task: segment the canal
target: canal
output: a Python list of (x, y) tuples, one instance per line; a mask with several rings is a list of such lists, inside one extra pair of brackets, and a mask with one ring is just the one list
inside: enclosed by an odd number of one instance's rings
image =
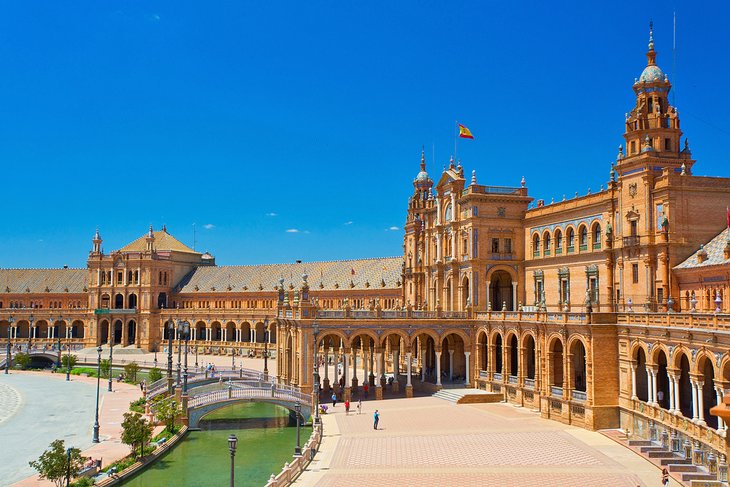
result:
[[(232, 432), (239, 438), (235, 459), (236, 485), (264, 486), (272, 473), (278, 474), (285, 462), (290, 462), (296, 442), (296, 427), (289, 424), (289, 411), (282, 407), (264, 403), (239, 403), (210, 413), (200, 423), (201, 431), (193, 431), (169, 452), (138, 475), (122, 484), (126, 487), (144, 487), (161, 485), (192, 486), (215, 486), (228, 485), (230, 477), (230, 457), (227, 438)], [(301, 440), (303, 445), (311, 434), (311, 427), (301, 427)]]

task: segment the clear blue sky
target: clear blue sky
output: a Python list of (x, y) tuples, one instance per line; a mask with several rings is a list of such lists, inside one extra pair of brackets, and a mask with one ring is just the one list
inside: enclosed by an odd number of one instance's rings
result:
[[(209, 250), (221, 265), (400, 255), (406, 204), (425, 144), (429, 171), (436, 180), (453, 149), (455, 119), (470, 127), (477, 139), (460, 143), (459, 154), (468, 176), (475, 168), (480, 184), (516, 186), (524, 174), (532, 197), (557, 200), (604, 185), (620, 144), (624, 118), (634, 101), (631, 85), (645, 65), (649, 19), (654, 19), (658, 63), (674, 82), (682, 126), (697, 160), (694, 174), (729, 176), (730, 126), (725, 115), (730, 75), (730, 3), (673, 1), (622, 2), (405, 2), (290, 2), (94, 1), (40, 2), (16, 0), (0, 5), (0, 156), (4, 194), (0, 241), (0, 267), (84, 266), (95, 228), (99, 227), (108, 252), (142, 235), (150, 223), (192, 245), (195, 222), (199, 250)], [(677, 70), (672, 72), (672, 9), (678, 12)]]

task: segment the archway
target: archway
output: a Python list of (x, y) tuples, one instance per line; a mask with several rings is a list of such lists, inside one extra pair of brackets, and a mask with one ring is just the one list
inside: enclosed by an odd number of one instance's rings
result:
[(114, 322), (113, 329), (113, 344), (115, 345), (121, 343), (122, 339), (122, 331), (123, 325), (121, 320), (117, 320)]
[(136, 309), (137, 307), (137, 295), (135, 294), (130, 294), (128, 298), (128, 307), (131, 309)]
[(420, 360), (420, 381), (434, 383), (436, 382), (436, 343), (431, 335), (427, 333), (420, 333), (413, 338), (414, 348), (414, 352)]
[(683, 416), (690, 418), (692, 418), (692, 387), (691, 387), (689, 371), (690, 371), (689, 361), (686, 355), (682, 352), (679, 362), (679, 378), (678, 382), (679, 390), (679, 407)]
[(21, 320), (16, 323), (16, 338), (20, 339), (21, 338), (26, 338), (26, 339), (30, 337), (30, 323), (25, 320)]
[(669, 409), (670, 402), (669, 389), (669, 383), (667, 369), (668, 360), (664, 351), (660, 350), (656, 357), (658, 367), (657, 378), (657, 402), (663, 409)]
[(85, 327), (83, 322), (79, 320), (75, 320), (71, 327), (71, 334), (73, 338), (81, 339), (85, 338)]
[(488, 343), (488, 336), (486, 332), (482, 330), (478, 333), (477, 338), (477, 352), (478, 356), (477, 360), (477, 364), (480, 371), (485, 373), (488, 369), (488, 365), (489, 361), (488, 354), (489, 350)]
[(635, 363), (635, 369), (634, 378), (636, 382), (636, 395), (639, 400), (644, 401), (648, 401), (648, 386), (646, 362), (646, 356), (642, 347), (638, 347), (636, 352)]
[(269, 342), (274, 344), (278, 341), (277, 340), (276, 334), (277, 328), (276, 322), (272, 321), (269, 325)]
[(470, 294), (470, 281), (468, 277), (464, 276), (461, 287), (462, 288), (461, 295), (462, 296), (461, 303), (461, 310), (466, 310), (467, 306), (471, 303)]
[(251, 342), (252, 335), (251, 332), (251, 326), (249, 322), (243, 322), (241, 325), (241, 337), (243, 342)]
[(201, 321), (198, 321), (195, 325), (195, 340), (205, 341), (207, 339), (206, 334), (206, 326), (205, 322)]
[(211, 328), (211, 335), (212, 333), (211, 340), (214, 341), (221, 341), (222, 339), (222, 335), (221, 324), (217, 321), (216, 321), (212, 323)]
[(109, 323), (107, 320), (103, 320), (100, 324), (99, 328), (101, 329), (99, 330), (100, 336), (100, 343), (103, 344), (107, 344), (109, 341)]
[(341, 347), (342, 338), (338, 335), (331, 333), (323, 333), (323, 336), (318, 336), (317, 340), (319, 349), (318, 353), (323, 366), (321, 376), (323, 392), (329, 393), (332, 387), (339, 383), (342, 372), (342, 366), (340, 365), (342, 360)]
[(526, 379), (535, 380), (535, 341), (532, 335), (528, 334), (524, 340), (524, 363), (525, 375)]
[(502, 270), (494, 272), (489, 279), (490, 283), (488, 300), (491, 305), (492, 310), (497, 311), (504, 309), (509, 310), (514, 310), (514, 307), (512, 291), (512, 279), (509, 273)]
[(263, 322), (257, 322), (255, 326), (255, 342), (258, 343), (263, 343), (265, 340), (265, 334), (264, 332), (265, 330)]
[[(49, 337), (48, 336), (49, 327), (47, 322), (43, 320), (39, 320), (41, 321), (36, 322), (36, 329), (35, 338), (40, 339)], [(0, 336), (2, 336), (1, 333)]]
[[(442, 350), (447, 353), (441, 355), (447, 365), (442, 368), (442, 377), (445, 372), (449, 381), (458, 382), (464, 382), (466, 378), (466, 372), (465, 343), (461, 336), (455, 333), (449, 333), (442, 339)], [(447, 355), (446, 357), (442, 356)]]
[(509, 341), (509, 346), (508, 350), (509, 356), (509, 370), (508, 372), (510, 377), (516, 379), (518, 375), (519, 369), (519, 361), (518, 340), (516, 334), (511, 334)]
[(226, 325), (226, 341), (229, 342), (235, 342), (236, 340), (236, 327), (234, 322), (227, 322)]
[(563, 362), (563, 345), (561, 339), (555, 338), (552, 342), (549, 349), (550, 351), (550, 371), (549, 378), (551, 386), (562, 389), (564, 377)]
[(586, 392), (586, 351), (582, 341), (575, 339), (571, 347), (571, 368), (573, 384), (573, 390)]
[(167, 308), (167, 297), (166, 293), (162, 292), (163, 293), (159, 293), (157, 303), (157, 308), (162, 309)]
[(124, 297), (121, 293), (117, 293), (115, 296), (114, 304), (114, 308), (117, 309), (123, 309), (124, 307)]
[(136, 336), (137, 328), (135, 320), (130, 320), (127, 324), (127, 345), (132, 345), (136, 344)]
[(494, 348), (494, 361), (495, 367), (493, 372), (499, 374), (503, 374), (503, 346), (502, 335), (499, 333), (497, 333), (494, 338), (495, 345)]

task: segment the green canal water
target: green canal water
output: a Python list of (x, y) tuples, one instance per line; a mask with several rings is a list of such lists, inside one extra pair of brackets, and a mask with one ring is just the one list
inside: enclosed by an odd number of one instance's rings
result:
[[(236, 485), (255, 486), (264, 486), (272, 473), (278, 474), (285, 462), (290, 462), (296, 442), (296, 426), (289, 426), (289, 412), (284, 408), (266, 403), (240, 403), (212, 412), (200, 422), (201, 431), (193, 431), (169, 452), (137, 476), (122, 484), (126, 487), (174, 486), (224, 486), (230, 483), (230, 458), (227, 439), (232, 432), (239, 438), (235, 459), (235, 469)], [(311, 427), (301, 427), (301, 439), (303, 445), (311, 434)]]

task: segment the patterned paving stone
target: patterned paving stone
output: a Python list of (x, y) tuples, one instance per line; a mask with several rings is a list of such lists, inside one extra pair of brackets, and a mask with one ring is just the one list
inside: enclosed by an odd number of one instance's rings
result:
[(18, 390), (7, 384), (0, 384), (0, 423), (8, 419), (16, 413), (20, 408), (22, 404), (22, 397)]

